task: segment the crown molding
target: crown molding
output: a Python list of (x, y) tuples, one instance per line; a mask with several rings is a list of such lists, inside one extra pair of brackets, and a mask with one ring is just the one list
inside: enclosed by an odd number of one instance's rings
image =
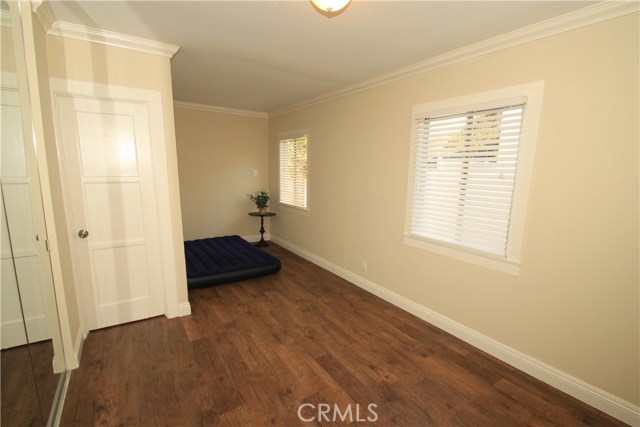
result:
[(62, 37), (86, 41), (114, 47), (118, 47), (143, 52), (172, 58), (180, 47), (151, 40), (109, 31), (65, 22), (55, 21), (48, 31), (48, 34)]
[(267, 113), (258, 111), (236, 109), (216, 106), (195, 103), (180, 101), (174, 101), (174, 107), (190, 109), (202, 111), (235, 115), (252, 117), (259, 118), (265, 118), (265, 119), (269, 117)]
[(49, 1), (40, 0), (36, 1), (32, 0), (32, 8), (42, 29), (46, 32), (50, 29), (53, 24), (55, 20), (52, 13), (49, 5)]
[(324, 102), (367, 90), (383, 85), (408, 78), (439, 68), (519, 45), (593, 24), (637, 12), (640, 8), (640, 2), (632, 0), (628, 1), (607, 1), (573, 12), (475, 43), (384, 74), (366, 80), (299, 103), (269, 112), (269, 117), (274, 117)]
[[(32, 10), (36, 15), (40, 24), (43, 28), (45, 32), (48, 30), (54, 21), (54, 20), (47, 2), (41, 1), (32, 1)], [(0, 26), (5, 27), (11, 27), (11, 15), (9, 11), (5, 10), (0, 10)]]

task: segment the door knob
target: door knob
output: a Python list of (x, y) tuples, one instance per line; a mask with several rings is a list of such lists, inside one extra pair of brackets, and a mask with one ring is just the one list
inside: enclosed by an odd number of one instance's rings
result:
[(80, 238), (86, 238), (89, 234), (89, 232), (88, 231), (83, 229), (84, 230), (79, 230), (78, 233), (77, 233)]

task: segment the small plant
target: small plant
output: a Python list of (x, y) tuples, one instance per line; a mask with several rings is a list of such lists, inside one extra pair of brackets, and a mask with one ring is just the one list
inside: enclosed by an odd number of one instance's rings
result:
[(249, 198), (254, 201), (258, 209), (263, 209), (268, 207), (268, 203), (271, 197), (270, 192), (267, 190), (262, 189), (253, 193), (249, 194)]

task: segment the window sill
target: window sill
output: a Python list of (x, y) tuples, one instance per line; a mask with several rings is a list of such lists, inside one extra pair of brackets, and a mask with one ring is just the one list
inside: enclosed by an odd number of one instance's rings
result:
[(301, 208), (294, 206), (278, 202), (278, 209), (283, 212), (287, 212), (303, 216), (310, 217), (310, 212), (308, 208), (307, 209)]
[(439, 254), (463, 261), (495, 270), (515, 276), (519, 276), (520, 262), (509, 259), (504, 259), (485, 254), (447, 245), (443, 243), (439, 243), (410, 235), (405, 235), (403, 243), (407, 245)]

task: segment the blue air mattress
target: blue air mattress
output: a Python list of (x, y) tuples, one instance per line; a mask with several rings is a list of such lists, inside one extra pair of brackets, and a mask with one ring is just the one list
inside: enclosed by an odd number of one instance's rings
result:
[(257, 247), (238, 236), (230, 236), (184, 241), (188, 287), (193, 288), (217, 284), (239, 281), (274, 273), (281, 269), (281, 263), (279, 259)]

